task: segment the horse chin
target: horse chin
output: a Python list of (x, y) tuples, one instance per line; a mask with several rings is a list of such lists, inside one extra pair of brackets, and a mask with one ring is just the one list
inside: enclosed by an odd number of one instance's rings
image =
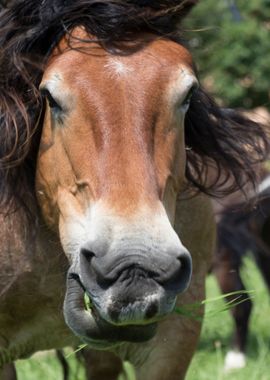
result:
[(157, 329), (157, 323), (150, 323), (146, 325), (132, 325), (118, 326), (110, 323), (101, 317), (95, 306), (91, 306), (91, 308), (86, 308), (84, 298), (84, 290), (79, 281), (76, 277), (69, 275), (67, 281), (67, 289), (64, 304), (64, 316), (66, 323), (74, 333), (76, 335), (91, 347), (97, 349), (107, 349), (121, 344), (124, 342), (144, 342), (149, 340), (154, 337)]

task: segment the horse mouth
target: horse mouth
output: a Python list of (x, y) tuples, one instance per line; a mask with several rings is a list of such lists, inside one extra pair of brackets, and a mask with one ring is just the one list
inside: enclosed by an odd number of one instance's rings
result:
[(108, 348), (116, 346), (124, 342), (144, 342), (150, 340), (155, 335), (157, 328), (157, 323), (151, 323), (144, 325), (138, 325), (134, 324), (130, 325), (115, 325), (102, 318), (94, 304), (89, 305), (88, 297), (85, 297), (85, 291), (77, 275), (69, 273), (67, 280), (67, 287), (64, 305), (64, 316), (66, 323), (73, 332), (83, 341), (93, 348), (100, 349)]

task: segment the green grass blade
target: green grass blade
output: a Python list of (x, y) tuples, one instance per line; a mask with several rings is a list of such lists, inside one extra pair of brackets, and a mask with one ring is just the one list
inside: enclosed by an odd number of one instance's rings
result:
[(66, 355), (65, 356), (66, 360), (67, 359), (73, 355), (74, 355), (78, 352), (87, 347), (87, 344), (82, 344), (80, 345), (79, 345), (77, 349), (73, 351)]
[[(200, 302), (186, 305), (182, 306), (175, 307), (174, 312), (183, 316), (194, 319), (199, 320), (210, 317), (214, 316), (225, 311), (227, 311), (250, 299), (254, 298), (253, 294), (255, 293), (255, 290), (249, 290), (251, 291), (243, 290), (232, 292), (217, 296), (216, 297), (208, 298)], [(229, 297), (234, 297), (232, 296), (237, 296), (229, 301), (226, 301), (224, 306), (220, 307), (215, 310), (210, 311), (206, 313), (204, 317), (198, 314), (198, 309), (205, 305), (212, 303), (218, 302), (225, 299)], [(249, 296), (244, 299), (241, 299), (241, 296), (245, 294)]]

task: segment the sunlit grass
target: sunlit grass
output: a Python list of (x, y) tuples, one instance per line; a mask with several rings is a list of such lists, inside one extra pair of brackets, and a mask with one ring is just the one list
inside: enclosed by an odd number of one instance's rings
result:
[[(244, 281), (247, 289), (254, 289), (253, 300), (254, 307), (252, 313), (250, 324), (250, 331), (247, 352), (248, 359), (246, 368), (225, 374), (223, 370), (223, 363), (226, 352), (229, 348), (233, 329), (233, 322), (229, 312), (225, 312), (212, 318), (206, 318), (203, 327), (202, 335), (199, 346), (188, 373), (186, 380), (269, 380), (270, 356), (270, 331), (269, 327), (270, 315), (270, 310), (269, 295), (259, 273), (252, 260), (247, 258), (244, 265), (243, 274)], [(207, 297), (215, 297), (219, 292), (214, 276), (209, 276), (207, 283)], [(218, 305), (208, 304), (207, 309), (212, 308)]]
[[(204, 322), (202, 334), (199, 346), (188, 373), (186, 380), (269, 380), (270, 356), (270, 331), (269, 327), (270, 317), (270, 306), (268, 294), (264, 284), (256, 268), (251, 259), (246, 259), (244, 272), (243, 274), (247, 288), (255, 291), (252, 295), (254, 306), (252, 313), (250, 335), (248, 346), (248, 363), (246, 368), (226, 374), (223, 371), (223, 362), (225, 354), (230, 344), (230, 340), (233, 328), (233, 322), (228, 311), (223, 299), (222, 299), (214, 277), (210, 275), (207, 280), (207, 288), (206, 317)], [(62, 380), (62, 374), (60, 365), (53, 354), (47, 355), (39, 355), (27, 360), (22, 360), (17, 362), (17, 367), (19, 375), (19, 380)], [(85, 380), (84, 374), (84, 370), (78, 363), (74, 355), (69, 355), (68, 360), (71, 367), (71, 380)], [(135, 380), (134, 375), (126, 364), (126, 371), (131, 374), (129, 380)], [(66, 350), (66, 355), (70, 354), (72, 350)]]

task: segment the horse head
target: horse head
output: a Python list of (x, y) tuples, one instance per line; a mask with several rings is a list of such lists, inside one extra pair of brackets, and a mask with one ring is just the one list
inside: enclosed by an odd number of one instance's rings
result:
[[(196, 91), (197, 83), (190, 55), (184, 47), (166, 39), (152, 39), (141, 49), (125, 54), (113, 54), (96, 42), (82, 42), (91, 39), (82, 28), (76, 28), (72, 34), (72, 49), (64, 38), (52, 55), (44, 72), (40, 88), (47, 101), (37, 167), (36, 188), (39, 201), (45, 219), (54, 229), (59, 229), (61, 242), (70, 264), (65, 305), (65, 318), (73, 330), (87, 340), (146, 340), (154, 334), (156, 322), (173, 310), (177, 295), (184, 291), (190, 282), (192, 266), (190, 254), (174, 231), (173, 226), (177, 194), (185, 185), (186, 153), (184, 139), (184, 119), (192, 93)], [(84, 299), (85, 291), (92, 301), (91, 310), (85, 310)]]

